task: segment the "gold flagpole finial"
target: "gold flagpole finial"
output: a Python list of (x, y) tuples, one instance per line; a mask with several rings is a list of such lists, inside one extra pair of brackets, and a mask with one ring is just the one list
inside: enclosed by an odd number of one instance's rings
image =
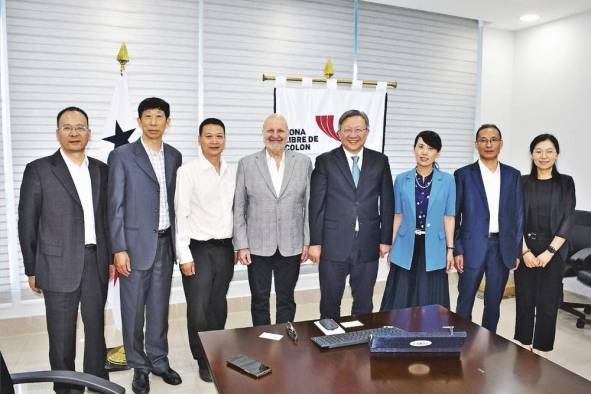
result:
[(125, 42), (122, 42), (116, 58), (119, 63), (121, 68), (120, 69), (121, 75), (125, 71), (125, 67), (126, 65), (129, 61), (129, 57)]
[(334, 67), (331, 59), (329, 58), (326, 62), (324, 66), (323, 72), (325, 76), (327, 79), (331, 78), (334, 74)]

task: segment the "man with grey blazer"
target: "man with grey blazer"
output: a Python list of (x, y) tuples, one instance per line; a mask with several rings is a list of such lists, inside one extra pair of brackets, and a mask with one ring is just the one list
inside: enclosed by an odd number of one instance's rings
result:
[[(79, 304), (84, 327), (84, 372), (104, 378), (108, 377), (104, 367), (106, 352), (104, 333), (104, 309), (107, 292), (109, 264), (111, 260), (106, 220), (107, 190), (107, 165), (86, 155), (85, 149), (90, 137), (87, 114), (79, 107), (67, 107), (58, 114), (56, 135), (61, 148), (50, 156), (33, 161), (26, 166), (20, 191), (18, 230), (24, 265), (30, 288), (37, 293), (43, 293), (46, 310), (50, 365), (53, 370), (75, 370), (76, 330)], [(59, 393), (84, 393), (84, 387), (55, 383), (54, 390)]]
[(294, 320), (296, 308), (294, 297), (294, 289), (299, 275), (300, 263), (307, 260), (309, 240), (308, 214), (309, 182), (312, 170), (311, 160), (307, 156), (294, 152), (284, 150), (288, 140), (288, 127), (285, 118), (278, 114), (272, 114), (265, 119), (262, 132), (265, 148), (240, 160), (238, 165), (234, 203), (234, 226), (233, 243), (238, 252), (238, 261), (248, 266), (248, 275), (251, 294), (251, 312), (253, 325), (270, 325), (269, 301), (272, 278), (274, 274), (276, 298), (276, 324)]
[(174, 203), (177, 170), (182, 161), (181, 152), (162, 141), (163, 135), (170, 122), (170, 105), (160, 98), (147, 98), (141, 102), (138, 108), (138, 124), (142, 129), (142, 136), (136, 142), (119, 147), (109, 154), (108, 213), (112, 248), (115, 255), (114, 265), (121, 276), (120, 289), (123, 339), (128, 365), (135, 369), (132, 385), (133, 393), (146, 393), (150, 390), (148, 375), (151, 372), (160, 377), (168, 384), (177, 385), (181, 383), (181, 377), (169, 366), (167, 338), (169, 302), (173, 266), (175, 259), (173, 240), (175, 222)]

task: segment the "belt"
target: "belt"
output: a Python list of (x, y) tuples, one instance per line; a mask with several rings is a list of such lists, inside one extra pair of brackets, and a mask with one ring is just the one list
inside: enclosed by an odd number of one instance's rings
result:
[(96, 250), (96, 244), (86, 244), (85, 247), (85, 249)]
[(552, 235), (548, 234), (545, 234), (530, 232), (526, 234), (526, 236), (527, 238), (533, 240), (548, 240), (553, 238)]
[(426, 231), (421, 229), (415, 229), (414, 234), (417, 235), (425, 235), (426, 233)]
[(219, 239), (199, 240), (191, 239), (191, 243), (195, 242), (196, 243), (225, 246), (226, 245), (232, 245), (232, 238), (225, 238), (223, 239)]
[(492, 239), (498, 239), (499, 237), (499, 232), (489, 232), (487, 236), (487, 238)]
[(170, 235), (171, 231), (170, 227), (167, 228), (162, 230), (157, 230), (158, 238), (162, 238), (166, 237)]

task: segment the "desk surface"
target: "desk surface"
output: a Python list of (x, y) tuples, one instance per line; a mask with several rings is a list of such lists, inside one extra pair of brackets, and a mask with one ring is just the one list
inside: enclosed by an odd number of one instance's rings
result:
[[(418, 356), (371, 356), (366, 345), (329, 350), (321, 350), (308, 338), (323, 334), (311, 321), (294, 323), (300, 339), (296, 345), (287, 337), (284, 324), (199, 333), (212, 373), (217, 390), (221, 393), (393, 393), (436, 394), (447, 393), (459, 394), (470, 393), (542, 393), (563, 394), (591, 392), (591, 382), (471, 322), (465, 320), (441, 306), (432, 305), (424, 307), (410, 308), (351, 317), (343, 317), (338, 321), (360, 320), (365, 326), (346, 331), (393, 325), (408, 331), (440, 331), (442, 326), (454, 325), (457, 331), (467, 331), (468, 336), (459, 358), (450, 358)], [(227, 367), (226, 360), (241, 353), (270, 365), (272, 373), (257, 380)], [(263, 331), (285, 335), (279, 342), (258, 338)]]

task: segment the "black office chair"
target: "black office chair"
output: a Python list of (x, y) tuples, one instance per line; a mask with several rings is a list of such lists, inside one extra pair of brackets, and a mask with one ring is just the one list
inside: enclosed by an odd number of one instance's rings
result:
[[(575, 222), (570, 243), (569, 255), (566, 264), (565, 271), (563, 277), (575, 277), (585, 285), (591, 286), (591, 212), (577, 210), (575, 213)], [(560, 306), (561, 309), (578, 317), (576, 325), (579, 328), (584, 328), (585, 324), (591, 324), (591, 319), (586, 316), (591, 313), (591, 304), (568, 302), (564, 301), (564, 292), (563, 299)]]
[(122, 386), (90, 374), (72, 371), (39, 371), (10, 374), (0, 351), (0, 393), (5, 394), (15, 394), (14, 385), (29, 383), (37, 383), (44, 382), (73, 384), (86, 387), (102, 394), (122, 394), (126, 392)]

